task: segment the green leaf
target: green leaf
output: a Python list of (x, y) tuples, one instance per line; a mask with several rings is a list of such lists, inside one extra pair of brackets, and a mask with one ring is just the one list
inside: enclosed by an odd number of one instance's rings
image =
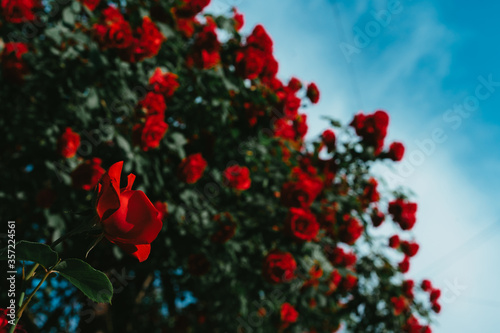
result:
[(65, 278), (94, 302), (103, 303), (111, 303), (111, 299), (113, 294), (113, 288), (111, 283), (107, 276), (102, 272), (95, 269), (87, 263), (79, 259), (72, 258), (65, 260), (55, 267), (55, 271)]
[(63, 22), (72, 27), (75, 23), (75, 16), (73, 11), (71, 7), (68, 7), (64, 9), (62, 13)]
[[(21, 241), (16, 244), (15, 249), (16, 261), (29, 261), (41, 264), (43, 267), (47, 268), (52, 266), (56, 264), (58, 260), (58, 254), (47, 245), (41, 243), (25, 241)], [(0, 260), (7, 260), (8, 248), (1, 249)]]

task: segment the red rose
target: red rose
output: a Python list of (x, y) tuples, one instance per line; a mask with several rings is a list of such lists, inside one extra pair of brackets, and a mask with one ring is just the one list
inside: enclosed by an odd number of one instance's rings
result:
[(237, 73), (244, 78), (252, 80), (257, 78), (263, 70), (265, 65), (265, 53), (261, 50), (257, 48), (253, 47), (247, 47), (243, 49), (236, 52), (236, 63), (235, 65)]
[(401, 249), (401, 251), (405, 254), (410, 257), (412, 257), (416, 255), (419, 249), (419, 245), (417, 243), (405, 241), (402, 241), (400, 245)]
[(83, 189), (89, 191), (93, 189), (98, 183), (105, 171), (101, 166), (101, 159), (97, 158), (94, 158), (79, 165), (71, 174), (72, 183), (74, 187)]
[(302, 85), (301, 81), (294, 77), (292, 77), (288, 83), (288, 84), (287, 88), (291, 91), (295, 93), (295, 92), (299, 91), (302, 87)]
[(244, 16), (235, 8), (233, 8), (233, 17), (235, 30), (238, 31), (243, 27), (244, 23)]
[(294, 121), (294, 127), (296, 132), (297, 138), (303, 139), (307, 133), (308, 129), (307, 122), (307, 115), (305, 114), (300, 114)]
[(9, 42), (4, 44), (5, 45), (3, 50), (1, 54), (1, 60), (3, 72), (4, 77), (8, 80), (14, 83), (21, 83), (23, 80), (25, 75), (29, 73), (27, 64), (25, 62), (21, 57), (28, 52), (28, 48), (27, 44), (20, 42)]
[(300, 207), (305, 208), (309, 207), (322, 190), (323, 184), (321, 180), (306, 173), (298, 170), (295, 174), (296, 181), (290, 181), (284, 184), (281, 193), (281, 200), (284, 205), (288, 207)]
[(90, 11), (94, 11), (99, 4), (100, 2), (100, 0), (82, 0), (82, 2)]
[(150, 85), (156, 93), (159, 93), (168, 98), (169, 97), (173, 96), (174, 92), (178, 89), (179, 85), (178, 81), (178, 76), (175, 74), (167, 72), (163, 72), (160, 68), (156, 68), (152, 76), (150, 77), (149, 82)]
[(372, 213), (371, 216), (371, 220), (373, 224), (374, 227), (378, 227), (383, 223), (385, 219), (385, 215), (376, 208), (374, 208)]
[(432, 310), (437, 313), (440, 313), (441, 309), (441, 305), (437, 302), (436, 302), (432, 304)]
[(313, 104), (314, 104), (318, 103), (320, 95), (319, 89), (318, 88), (315, 83), (310, 83), (307, 87), (307, 92), (306, 94), (307, 96)]
[(362, 139), (364, 144), (375, 148), (375, 155), (379, 154), (383, 148), (384, 140), (387, 134), (387, 129), (389, 122), (389, 116), (385, 111), (379, 110), (374, 113), (367, 115), (360, 113), (356, 115), (350, 125), (355, 128), (356, 132)]
[(299, 108), (300, 108), (301, 104), (301, 99), (297, 97), (294, 93), (288, 93), (285, 98), (284, 101), (284, 113), (288, 118), (293, 119), (297, 116)]
[(422, 326), (419, 322), (417, 318), (416, 318), (412, 315), (410, 315), (405, 324), (403, 327), (403, 331), (405, 332), (412, 333), (431, 333), (430, 327), (426, 326)]
[(327, 151), (330, 152), (335, 151), (336, 147), (335, 145), (336, 143), (336, 138), (335, 134), (332, 130), (328, 129), (329, 130), (325, 130), (322, 135), (322, 143), (327, 147)]
[(277, 137), (288, 140), (295, 140), (296, 134), (295, 129), (293, 125), (293, 122), (289, 120), (284, 118), (279, 118), (274, 124), (274, 135)]
[(175, 9), (176, 16), (177, 15), (181, 17), (192, 17), (201, 12), (210, 2), (210, 0), (186, 0), (182, 1), (184, 2), (180, 7)]
[(196, 36), (193, 47), (191, 49), (186, 61), (188, 66), (192, 67), (194, 65), (201, 68), (208, 69), (215, 67), (220, 61), (220, 56), (219, 52), (220, 48), (220, 43), (217, 36), (217, 26), (213, 18), (207, 17), (207, 21), (200, 32)]
[(347, 214), (344, 215), (342, 223), (339, 228), (338, 231), (339, 240), (349, 245), (353, 245), (356, 241), (362, 234), (364, 229), (363, 225), (355, 218)]
[(393, 142), (390, 146), (387, 155), (387, 157), (393, 160), (394, 161), (401, 161), (404, 155), (405, 149), (404, 145), (402, 143), (398, 142)]
[(41, 7), (40, 1), (34, 0), (1, 0), (0, 5), (3, 16), (7, 22), (12, 23), (21, 23), (29, 21), (34, 21), (36, 17), (34, 13), (34, 10)]
[(328, 259), (334, 267), (353, 267), (357, 260), (357, 256), (353, 253), (345, 252), (342, 248), (338, 247), (333, 248), (331, 247), (325, 247), (325, 253)]
[(266, 280), (271, 283), (276, 284), (289, 281), (295, 277), (295, 271), (297, 267), (296, 261), (290, 253), (286, 252), (276, 251), (271, 251), (266, 257), (263, 266), (263, 275)]
[(408, 202), (402, 199), (398, 199), (389, 203), (388, 212), (393, 216), (393, 220), (398, 223), (403, 230), (411, 230), (416, 222), (416, 217), (417, 205), (416, 203)]
[(380, 198), (380, 195), (377, 189), (378, 183), (375, 178), (370, 178), (367, 182), (362, 195), (361, 195), (359, 199), (361, 206), (362, 209), (366, 209), (368, 207), (370, 203), (378, 202)]
[(156, 115), (147, 117), (145, 124), (139, 124), (135, 125), (133, 131), (134, 137), (134, 141), (136, 145), (140, 145), (143, 150), (147, 151), (152, 148), (156, 148), (159, 147), (160, 142), (166, 133), (168, 129), (168, 125), (163, 120), (163, 116), (158, 116)]
[(138, 106), (149, 116), (154, 115), (159, 115), (163, 116), (167, 107), (164, 96), (161, 94), (153, 92), (148, 92), (142, 100), (138, 102)]
[(134, 42), (131, 48), (132, 53), (131, 58), (129, 58), (132, 62), (136, 62), (144, 60), (144, 59), (153, 57), (157, 55), (160, 49), (162, 44), (166, 39), (149, 17), (144, 17), (142, 23), (141, 27), (137, 28), (137, 34), (139, 37), (134, 39)]
[(260, 76), (263, 82), (267, 84), (268, 83), (277, 75), (279, 68), (279, 64), (272, 54), (271, 54), (266, 57), (264, 64), (264, 66), (260, 74)]
[(400, 244), (400, 239), (398, 235), (393, 235), (393, 236), (389, 238), (389, 247), (396, 249), (399, 248)]
[(183, 18), (175, 16), (176, 21), (177, 25), (177, 29), (186, 37), (191, 38), (195, 31), (195, 27), (199, 25), (199, 21), (195, 18)]
[(288, 234), (289, 234), (297, 240), (302, 241), (310, 241), (314, 239), (317, 235), (319, 230), (319, 224), (316, 220), (315, 215), (309, 211), (301, 208), (294, 208), (290, 208), (288, 216), (285, 223), (285, 228)]
[(437, 302), (439, 299), (441, 295), (441, 291), (438, 289), (432, 289), (430, 293), (430, 302), (433, 303)]
[(285, 323), (294, 323), (297, 321), (298, 317), (298, 313), (293, 306), (289, 303), (285, 303), (281, 305), (280, 315), (281, 321)]
[(100, 23), (94, 24), (93, 29), (97, 40), (103, 49), (112, 48), (123, 49), (127, 48), (132, 44), (133, 40), (132, 30), (128, 22), (124, 18), (120, 11), (114, 7), (110, 6), (103, 10), (100, 20)]
[(226, 242), (233, 237), (236, 231), (236, 224), (231, 214), (226, 212), (219, 214), (215, 215), (213, 219), (218, 225), (218, 229), (211, 237), (211, 241), (215, 243), (222, 244)]
[(263, 26), (259, 24), (253, 29), (252, 34), (248, 36), (247, 41), (247, 45), (255, 47), (263, 51), (268, 54), (271, 54), (273, 50), (273, 42)]
[(410, 258), (407, 256), (405, 256), (403, 260), (398, 264), (399, 270), (403, 273), (407, 273), (409, 271), (410, 265)]
[(397, 316), (404, 312), (406, 309), (408, 304), (406, 299), (404, 296), (401, 296), (397, 297), (393, 297), (391, 298), (391, 302), (394, 308), (394, 315)]
[(158, 218), (162, 221), (167, 217), (168, 213), (168, 204), (160, 201), (156, 201), (154, 204), (155, 207), (159, 213)]
[(178, 174), (180, 179), (185, 182), (189, 184), (193, 184), (197, 182), (201, 178), (206, 167), (207, 163), (200, 153), (189, 155), (189, 156), (182, 160), (178, 167)]
[(432, 287), (432, 284), (430, 280), (424, 279), (421, 284), (421, 288), (422, 290), (427, 292), (431, 291)]
[(342, 280), (339, 286), (339, 290), (340, 289), (343, 291), (349, 291), (351, 290), (357, 285), (358, 279), (357, 277), (353, 275), (348, 273)]
[(409, 299), (413, 299), (414, 297), (414, 290), (413, 292), (414, 286), (415, 284), (413, 280), (404, 280), (402, 286), (403, 292)]
[(78, 149), (80, 145), (80, 135), (72, 131), (71, 127), (67, 127), (64, 132), (58, 140), (57, 145), (57, 150), (59, 155), (66, 158), (71, 158), (75, 156)]
[(188, 257), (188, 272), (193, 275), (196, 276), (200, 276), (204, 275), (209, 271), (211, 266), (208, 260), (204, 254), (200, 253), (196, 254), (193, 254)]
[(159, 217), (159, 213), (143, 191), (131, 190), (136, 176), (130, 173), (127, 178), (129, 184), (124, 188), (120, 189), (120, 181), (123, 164), (123, 162), (117, 162), (111, 166), (103, 176), (99, 183), (99, 190), (97, 200), (96, 210), (103, 228), (105, 237), (111, 242), (117, 245), (125, 252), (135, 257), (141, 262), (145, 261), (148, 257), (151, 249), (151, 243), (158, 235), (162, 227), (162, 222)]
[(337, 270), (333, 270), (330, 275), (328, 282), (328, 290), (326, 293), (326, 295), (330, 295), (334, 292), (336, 291), (342, 280), (342, 276)]
[(241, 191), (249, 189), (251, 185), (250, 173), (248, 167), (242, 167), (238, 165), (234, 165), (226, 168), (223, 173), (224, 182), (227, 186)]

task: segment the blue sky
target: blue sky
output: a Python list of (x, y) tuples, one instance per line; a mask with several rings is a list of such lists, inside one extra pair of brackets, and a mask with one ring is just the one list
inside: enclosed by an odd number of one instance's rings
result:
[[(330, 115), (347, 123), (357, 111), (372, 112), (377, 109), (386, 109), (391, 115), (389, 140), (402, 140), (407, 148), (406, 158), (396, 170), (381, 167), (377, 170), (396, 184), (402, 184), (414, 190), (419, 205), (418, 218), (415, 234), (422, 248), (412, 263), (410, 278), (430, 277), (444, 291), (443, 308), (433, 332), (468, 332), (497, 333), (500, 325), (500, 286), (498, 282), (500, 269), (495, 256), (500, 252), (500, 207), (497, 203), (500, 190), (500, 151), (497, 147), (500, 137), (500, 72), (499, 60), (500, 3), (491, 1), (421, 0), (379, 1), (298, 0), (292, 1), (264, 0), (213, 0), (210, 11), (224, 11), (235, 5), (245, 14), (244, 32), (249, 32), (255, 24), (262, 22), (274, 40), (275, 54), (280, 64), (280, 77), (287, 80), (292, 74), (303, 80), (317, 82), (322, 94), (321, 103), (307, 111), (311, 135), (319, 134), (327, 125), (319, 116)], [(374, 17), (390, 8), (394, 10), (380, 25)], [(346, 45), (357, 49), (346, 58)], [(361, 41), (359, 31), (363, 31), (368, 37)], [(485, 85), (484, 80), (494, 82)]]

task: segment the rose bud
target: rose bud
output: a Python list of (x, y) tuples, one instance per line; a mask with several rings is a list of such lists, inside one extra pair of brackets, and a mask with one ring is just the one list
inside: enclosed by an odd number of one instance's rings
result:
[(178, 170), (178, 175), (181, 180), (189, 184), (193, 184), (197, 182), (202, 176), (207, 165), (207, 163), (200, 153), (190, 155), (183, 160), (179, 165)]
[(400, 246), (400, 240), (398, 235), (395, 235), (389, 238), (389, 247), (396, 249), (397, 248)]
[(311, 101), (314, 104), (318, 103), (320, 95), (318, 88), (315, 83), (310, 83), (307, 87), (307, 96)]
[(233, 17), (235, 30), (238, 31), (243, 27), (244, 23), (244, 16), (235, 8), (233, 8)]
[(297, 78), (293, 77), (292, 77), (289, 82), (287, 87), (290, 91), (295, 92), (299, 91), (302, 87), (302, 83)]
[(401, 161), (404, 155), (405, 149), (404, 145), (402, 143), (398, 142), (395, 142), (390, 145), (389, 150), (386, 156), (394, 161)]
[(283, 303), (281, 307), (280, 313), (281, 321), (288, 324), (296, 322), (298, 317), (298, 313), (293, 306), (289, 303)]
[(78, 149), (80, 145), (80, 135), (72, 131), (71, 127), (66, 127), (65, 131), (57, 141), (57, 150), (58, 154), (65, 158), (71, 158), (75, 156)]
[(332, 130), (328, 129), (324, 131), (322, 135), (322, 142), (327, 148), (328, 152), (331, 152), (335, 150), (336, 137), (334, 132)]
[(399, 270), (403, 273), (407, 273), (409, 271), (410, 267), (410, 258), (406, 256), (405, 256), (403, 260), (398, 264)]
[(418, 244), (414, 242), (402, 241), (400, 245), (401, 247), (401, 251), (405, 254), (410, 257), (412, 257), (416, 255), (419, 249), (419, 245)]
[(429, 280), (426, 279), (422, 281), (421, 285), (421, 289), (426, 292), (431, 291), (432, 287), (432, 284), (430, 280)]
[(437, 302), (437, 301), (441, 295), (441, 293), (440, 289), (432, 289), (432, 291), (430, 293), (430, 299), (431, 303), (433, 303)]
[(127, 187), (119, 189), (123, 161), (113, 164), (103, 176), (99, 183), (99, 188), (96, 209), (101, 223), (104, 230), (104, 236), (111, 242), (117, 245), (125, 252), (135, 257), (141, 262), (145, 261), (149, 256), (151, 248), (151, 242), (156, 238), (162, 227), (162, 222), (159, 217), (159, 212), (144, 193), (144, 192), (136, 190), (132, 190), (132, 186), (135, 179), (135, 175), (129, 174)]

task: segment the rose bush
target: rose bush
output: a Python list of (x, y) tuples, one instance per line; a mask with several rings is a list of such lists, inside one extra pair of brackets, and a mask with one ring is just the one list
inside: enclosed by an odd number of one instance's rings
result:
[[(16, 238), (52, 245), (60, 258), (80, 258), (108, 276), (115, 289), (112, 305), (97, 306), (85, 297), (104, 302), (98, 291), (73, 287), (62, 279), (72, 272), (76, 261), (49, 262), (34, 275), (57, 273), (38, 293), (20, 324), (28, 331), (135, 332), (332, 332), (342, 327), (353, 332), (429, 332), (434, 313), (440, 312), (440, 292), (427, 279), (421, 283), (409, 279), (410, 261), (420, 251), (410, 232), (417, 221), (418, 206), (405, 191), (394, 191), (371, 172), (374, 165), (401, 161), (405, 148), (400, 142), (386, 143), (390, 120), (388, 112), (358, 113), (347, 127), (332, 119), (323, 133), (309, 133), (305, 108), (321, 102), (321, 92), (316, 83), (278, 76), (279, 64), (273, 53), (274, 42), (262, 24), (243, 34), (244, 16), (235, 9), (220, 17), (202, 12), (210, 0), (127, 1), (123, 2), (2, 0), (0, 4), (0, 99), (5, 110), (0, 117), (0, 125), (7, 131), (0, 151), (1, 215), (16, 221)], [(56, 239), (81, 225), (88, 228), (84, 237)], [(121, 172), (128, 174), (128, 184), (122, 184)]]

